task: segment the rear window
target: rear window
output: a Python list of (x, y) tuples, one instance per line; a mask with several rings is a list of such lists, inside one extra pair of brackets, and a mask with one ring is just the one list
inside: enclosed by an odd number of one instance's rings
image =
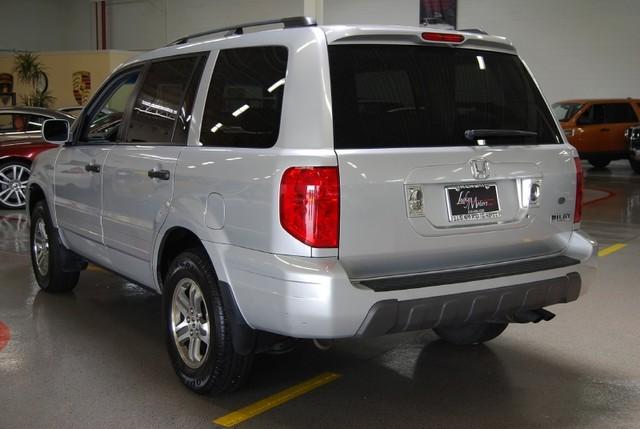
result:
[[(558, 143), (562, 141), (551, 115), (536, 86), (518, 57), (513, 55), (475, 50), (438, 47), (375, 45), (335, 45), (329, 47), (329, 53), (334, 120), (334, 143), (336, 149), (425, 147), (440, 146), (463, 146), (481, 144), (541, 144)], [(487, 137), (477, 142), (464, 137), (467, 130), (510, 130), (527, 131), (529, 135)]]
[(552, 105), (553, 113), (560, 122), (567, 122), (582, 108), (583, 104), (575, 103), (556, 103)]

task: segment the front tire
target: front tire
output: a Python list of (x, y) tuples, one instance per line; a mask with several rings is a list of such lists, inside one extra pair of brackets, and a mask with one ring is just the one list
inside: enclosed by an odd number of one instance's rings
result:
[(39, 286), (42, 290), (53, 293), (70, 291), (78, 284), (80, 271), (63, 271), (64, 262), (63, 255), (66, 250), (60, 241), (57, 232), (53, 226), (46, 203), (40, 200), (35, 205), (31, 213), (30, 238), (31, 259), (33, 271)]
[(640, 161), (630, 159), (629, 162), (631, 167), (636, 174), (640, 174)]
[(485, 322), (483, 323), (469, 323), (464, 325), (454, 326), (449, 326), (434, 328), (435, 333), (441, 338), (447, 342), (457, 345), (465, 345), (480, 344), (492, 340), (501, 334), (507, 327), (509, 323), (491, 323)]
[(611, 162), (609, 159), (603, 158), (592, 158), (594, 159), (589, 159), (589, 163), (596, 169), (602, 169), (606, 167)]
[(0, 165), (0, 209), (6, 209), (21, 210), (25, 208), (26, 204), (27, 183), (30, 176), (30, 164), (22, 161), (10, 161)]
[(173, 367), (181, 381), (190, 389), (199, 394), (229, 392), (237, 389), (243, 385), (251, 369), (252, 355), (245, 356), (237, 354), (233, 347), (229, 322), (226, 316), (215, 273), (208, 258), (202, 251), (196, 249), (186, 251), (177, 256), (170, 265), (163, 288), (163, 309), (165, 324), (167, 346)]

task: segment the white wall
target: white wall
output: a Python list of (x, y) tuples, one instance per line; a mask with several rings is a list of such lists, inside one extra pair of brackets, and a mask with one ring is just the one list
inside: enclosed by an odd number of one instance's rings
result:
[(363, 23), (376, 24), (419, 25), (420, 0), (324, 0), (324, 24), (361, 24)]
[(110, 47), (114, 49), (135, 50), (146, 50), (162, 46), (182, 36), (236, 23), (256, 21), (291, 16), (304, 15), (304, 0), (134, 0), (114, 0), (109, 2), (107, 10), (110, 23)]
[(556, 101), (569, 98), (596, 97), (640, 97), (640, 0), (517, 0), (459, 0), (458, 13), (458, 28), (471, 27), (480, 27), (491, 33), (507, 36), (512, 41), (535, 75), (549, 101)]
[(0, 25), (0, 50), (30, 50), (35, 51), (58, 50), (78, 50), (89, 49), (93, 46), (91, 42), (91, 12), (89, 0), (1, 0), (0, 6), (2, 21)]

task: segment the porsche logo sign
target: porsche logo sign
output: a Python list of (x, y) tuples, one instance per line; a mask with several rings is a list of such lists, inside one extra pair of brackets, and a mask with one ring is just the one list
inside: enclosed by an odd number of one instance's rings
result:
[(91, 77), (90, 72), (86, 71), (77, 71), (72, 74), (72, 79), (73, 91), (74, 97), (78, 105), (84, 105), (88, 101), (91, 91)]

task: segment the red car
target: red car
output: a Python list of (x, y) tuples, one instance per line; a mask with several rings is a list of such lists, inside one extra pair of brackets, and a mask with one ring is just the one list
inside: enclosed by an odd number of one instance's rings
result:
[(68, 121), (70, 125), (74, 122), (75, 118), (68, 114), (51, 109), (23, 106), (0, 108), (0, 209), (21, 209), (25, 207), (26, 201), (26, 187), (30, 172), (31, 163), (37, 154), (56, 146), (44, 142), (40, 135), (42, 125), (46, 119), (63, 119)]
[(27, 182), (29, 178), (31, 164), (36, 156), (41, 152), (56, 147), (56, 145), (48, 143), (43, 140), (30, 137), (22, 137), (11, 140), (7, 140), (0, 142), (0, 209), (24, 209), (26, 202), (26, 194)]

